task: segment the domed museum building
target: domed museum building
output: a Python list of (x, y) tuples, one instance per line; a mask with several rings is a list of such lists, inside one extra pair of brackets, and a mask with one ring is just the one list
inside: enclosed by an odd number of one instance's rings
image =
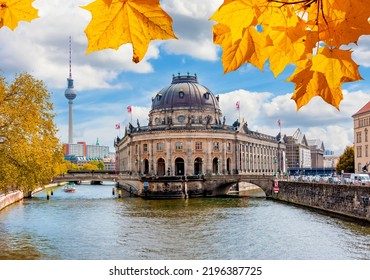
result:
[(277, 172), (285, 172), (285, 144), (280, 142), (280, 136), (271, 136), (249, 130), (247, 124), (236, 121), (232, 124), (226, 124), (226, 118), (222, 114), (219, 102), (219, 96), (212, 93), (210, 89), (200, 84), (196, 75), (182, 75), (172, 76), (172, 83), (161, 90), (152, 98), (152, 103), (147, 126), (140, 126), (138, 121), (136, 127), (130, 123), (126, 128), (124, 138), (115, 140), (116, 154), (116, 170), (123, 174), (155, 177), (160, 178), (181, 176), (187, 178), (194, 176), (210, 175), (247, 174), (273, 175)]

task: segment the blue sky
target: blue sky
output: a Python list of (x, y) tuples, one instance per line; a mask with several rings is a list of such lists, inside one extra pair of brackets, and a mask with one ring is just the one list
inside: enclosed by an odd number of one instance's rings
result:
[(224, 75), (221, 60), (221, 49), (212, 43), (212, 26), (214, 22), (208, 20), (217, 8), (222, 4), (223, 0), (162, 0), (161, 5), (174, 21), (173, 28), (179, 40), (157, 41), (152, 42), (144, 59), (138, 64), (131, 63), (132, 49), (130, 44), (124, 45), (118, 50), (103, 50), (86, 55), (87, 40), (84, 30), (90, 20), (90, 13), (80, 8), (93, 0), (36, 0), (33, 5), (39, 9), (39, 17), (30, 23), (22, 22), (14, 32), (5, 27), (0, 30), (1, 51), (0, 56), (0, 70), (10, 81), (16, 73), (27, 72), (44, 81), (52, 95), (56, 115), (55, 120), (59, 130), (58, 135), (63, 143), (68, 140), (68, 102), (64, 97), (69, 71), (69, 45), (68, 38), (72, 35), (72, 74), (77, 95), (74, 101), (74, 141), (85, 141), (89, 144), (95, 144), (97, 137), (101, 145), (108, 145), (113, 152), (113, 141), (115, 136), (123, 134), (123, 129), (117, 131), (114, 124), (121, 123), (122, 129), (132, 117), (125, 111), (128, 104), (133, 106), (132, 118), (135, 126), (138, 118), (141, 125), (147, 125), (147, 117), (151, 104), (151, 97), (171, 82), (173, 74), (197, 73), (199, 83), (207, 87), (215, 94), (219, 94), (221, 109), (226, 118), (226, 122), (230, 124), (238, 118), (239, 114), (235, 107), (235, 102), (240, 101), (240, 114), (247, 121), (250, 129), (275, 136), (279, 131), (276, 120), (281, 119), (282, 133), (290, 135), (298, 128), (310, 139), (322, 139), (326, 148), (340, 155), (347, 145), (353, 145), (353, 120), (351, 116), (370, 100), (370, 38), (363, 36), (360, 40), (358, 46), (353, 46), (353, 58), (360, 65), (360, 72), (364, 80), (343, 85), (344, 100), (340, 104), (340, 112), (317, 97), (297, 112), (295, 102), (290, 99), (295, 85), (284, 81), (293, 71), (292, 66), (276, 78), (266, 66), (264, 73), (250, 65), (244, 65), (238, 70)]

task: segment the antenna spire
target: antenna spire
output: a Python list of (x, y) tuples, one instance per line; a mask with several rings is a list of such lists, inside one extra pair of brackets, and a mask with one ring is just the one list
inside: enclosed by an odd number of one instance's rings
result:
[(71, 44), (71, 36), (69, 36), (69, 79), (72, 79), (72, 71), (71, 69), (72, 59), (71, 55), (72, 57)]

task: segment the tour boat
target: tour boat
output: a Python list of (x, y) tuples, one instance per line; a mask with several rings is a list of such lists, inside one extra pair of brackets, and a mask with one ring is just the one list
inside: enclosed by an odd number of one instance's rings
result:
[(67, 192), (75, 192), (76, 190), (75, 184), (72, 182), (68, 182), (64, 187), (64, 191)]

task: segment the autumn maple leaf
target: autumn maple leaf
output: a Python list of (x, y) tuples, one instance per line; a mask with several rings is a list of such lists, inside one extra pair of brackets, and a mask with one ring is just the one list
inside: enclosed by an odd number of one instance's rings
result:
[(362, 79), (358, 71), (358, 66), (351, 58), (351, 51), (347, 50), (331, 49), (325, 47), (319, 48), (319, 53), (311, 59), (304, 61), (300, 61), (297, 63), (297, 67), (293, 75), (287, 80), (296, 83), (295, 91), (292, 98), (296, 103), (298, 109), (307, 104), (314, 96), (320, 96), (323, 100), (332, 105), (339, 110), (339, 106), (340, 102), (343, 98), (341, 87), (341, 83), (354, 81)]
[(33, 7), (31, 3), (35, 0), (0, 0), (0, 28), (6, 26), (13, 30), (18, 26), (18, 21), (27, 21), (29, 22), (34, 19), (38, 17), (38, 10)]
[(296, 101), (298, 109), (305, 105), (315, 96), (320, 96), (327, 102), (337, 108), (342, 98), (341, 83), (362, 79), (358, 71), (358, 66), (351, 58), (351, 51), (343, 50), (343, 46), (356, 42), (361, 35), (370, 34), (370, 7), (367, 0), (353, 0), (349, 1), (332, 0), (225, 0), (211, 18), (219, 23), (213, 27), (214, 43), (219, 45), (223, 48), (222, 61), (225, 73), (236, 70), (245, 63), (250, 63), (263, 70), (263, 63), (268, 59), (271, 71), (277, 76), (290, 64), (296, 65), (297, 69), (288, 80), (297, 84), (292, 98)]
[(103, 0), (105, 1), (97, 0), (82, 8), (91, 12), (93, 18), (85, 30), (88, 41), (87, 53), (108, 48), (118, 49), (122, 44), (131, 43), (133, 47), (133, 61), (137, 63), (144, 57), (151, 40), (176, 38), (172, 29), (172, 19), (162, 9), (159, 4), (159, 0)]

